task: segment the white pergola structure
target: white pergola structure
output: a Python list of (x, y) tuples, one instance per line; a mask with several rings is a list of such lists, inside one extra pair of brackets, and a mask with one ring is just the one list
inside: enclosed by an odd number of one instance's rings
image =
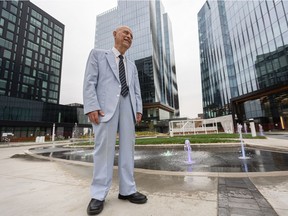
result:
[(217, 124), (220, 123), (225, 133), (234, 133), (232, 115), (228, 115), (226, 116), (219, 117), (208, 119), (202, 119), (182, 120), (174, 120), (169, 122), (169, 128), (170, 136), (179, 135), (197, 134), (204, 133), (204, 134), (211, 133), (218, 133), (218, 128)]

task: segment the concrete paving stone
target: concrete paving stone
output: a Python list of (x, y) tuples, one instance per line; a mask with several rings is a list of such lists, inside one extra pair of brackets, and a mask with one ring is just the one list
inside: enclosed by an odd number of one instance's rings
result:
[(275, 208), (275, 210), (278, 215), (279, 216), (287, 216), (287, 209), (283, 209)]
[(218, 185), (218, 190), (220, 193), (227, 194), (227, 192), (226, 185), (224, 184), (220, 184), (222, 185)]
[(229, 202), (229, 204), (228, 204), (230, 209), (236, 208), (249, 209), (256, 210), (260, 211), (260, 209), (258, 205), (257, 204), (247, 203), (241, 203), (233, 202)]
[(258, 210), (251, 209), (239, 208), (233, 208), (231, 209), (230, 210), (230, 215), (233, 216), (263, 216), (262, 212)]
[[(174, 198), (162, 196), (149, 195), (149, 199), (146, 205), (138, 205), (136, 206), (128, 202), (123, 201), (114, 199), (109, 201), (109, 208), (104, 208), (103, 215), (101, 212), (101, 216), (132, 216), (136, 215), (151, 216), (156, 216), (169, 215), (174, 216), (178, 215), (185, 216), (197, 215), (202, 216), (216, 216), (217, 212), (217, 206), (215, 202), (204, 202), (199, 200), (195, 200), (179, 198)], [(133, 211), (136, 207), (138, 211)]]
[(225, 178), (226, 185), (227, 184), (234, 184), (232, 183), (236, 184), (235, 183), (243, 184), (244, 183), (243, 179), (245, 178)]
[[(248, 179), (250, 178), (226, 178), (225, 179), (219, 178), (222, 181), (217, 181), (223, 183), (220, 185), (218, 185), (218, 208), (222, 208), (228, 210), (232, 214), (236, 215), (240, 215), (247, 210), (254, 210), (246, 214), (257, 215), (264, 215), (263, 211), (269, 212), (273, 215), (277, 214), (271, 206), (259, 192), (253, 183)], [(243, 212), (241, 212), (241, 208), (242, 210)]]
[(263, 216), (278, 216), (278, 215), (274, 209), (270, 208), (261, 208), (261, 212), (263, 213)]
[(230, 213), (228, 209), (227, 208), (223, 208), (218, 206), (218, 216), (230, 216)]
[(249, 190), (250, 191), (252, 192), (253, 190), (258, 191), (256, 187), (255, 186), (248, 177), (247, 178), (243, 178), (244, 183), (245, 181), (246, 186)]
[(218, 195), (218, 208), (229, 208), (229, 202), (227, 197), (221, 197), (221, 195)]
[(231, 188), (232, 187), (228, 188), (227, 187), (228, 195), (229, 197), (240, 198), (252, 199), (253, 197), (252, 193), (247, 189)]
[[(183, 197), (188, 197), (192, 199), (199, 199), (206, 200), (217, 201), (217, 178), (213, 177), (208, 177), (186, 176), (172, 176), (149, 174), (144, 175), (142, 174), (136, 174), (135, 179), (136, 183), (147, 189), (149, 193), (153, 193), (157, 192), (157, 194), (161, 195), (161, 193), (170, 194), (172, 196), (176, 195), (180, 195)], [(153, 184), (150, 183), (153, 182)]]
[(5, 177), (1, 176), (1, 185), (6, 187), (1, 188), (1, 194), (0, 203), (1, 215), (6, 216), (19, 215), (29, 216), (40, 215), (49, 216), (53, 215), (58, 216), (67, 214), (72, 215), (84, 215), (85, 209), (84, 205), (88, 200), (87, 193), (82, 192), (88, 190), (83, 186), (74, 186), (67, 184), (59, 184), (59, 182), (53, 182), (38, 180), (34, 180), (18, 177), (19, 178), (12, 177)]
[(271, 207), (271, 206), (267, 201), (262, 195), (262, 194), (259, 193), (259, 191), (255, 192), (252, 192), (253, 195), (255, 200), (260, 207), (267, 208)]
[(287, 176), (280, 176), (278, 177), (273, 176), (269, 177), (255, 177), (251, 178), (251, 180), (255, 185), (259, 191), (265, 198), (270, 205), (272, 206), (279, 216), (287, 216), (288, 208), (288, 183)]
[(238, 182), (232, 181), (227, 181), (226, 179), (226, 187), (241, 188), (247, 188), (246, 184), (242, 181), (236, 181)]
[(250, 204), (258, 205), (258, 204), (254, 199), (250, 199), (236, 198), (229, 197), (229, 202), (239, 203), (243, 203)]

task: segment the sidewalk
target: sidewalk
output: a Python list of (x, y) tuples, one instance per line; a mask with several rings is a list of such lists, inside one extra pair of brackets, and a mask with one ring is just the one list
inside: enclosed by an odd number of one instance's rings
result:
[[(117, 172), (115, 168), (113, 184), (106, 200), (104, 209), (100, 216), (189, 216), (194, 215), (198, 216), (235, 215), (272, 215), (287, 216), (288, 208), (287, 204), (288, 200), (288, 172), (274, 172), (256, 175), (240, 176), (236, 173), (230, 173), (223, 177), (216, 173), (202, 173), (154, 172), (135, 170), (135, 178), (139, 191), (148, 195), (148, 203), (143, 205), (138, 205), (117, 199), (118, 193)], [(62, 162), (33, 159), (24, 155), (24, 151), (37, 145), (32, 146), (10, 147), (0, 149), (0, 182), (1, 188), (0, 203), (1, 215), (6, 216), (18, 215), (29, 216), (61, 216), (65, 215), (74, 216), (86, 215), (86, 208), (90, 200), (89, 189), (92, 176), (92, 164)], [(268, 146), (272, 144), (278, 148), (285, 148), (288, 143), (285, 139), (268, 138), (267, 140), (256, 140), (253, 144)], [(265, 198), (261, 198), (262, 194)]]
[(288, 152), (288, 132), (279, 132), (277, 133), (267, 132), (267, 139), (246, 139), (245, 142), (248, 146), (250, 145), (254, 146), (263, 147), (266, 149), (284, 151)]

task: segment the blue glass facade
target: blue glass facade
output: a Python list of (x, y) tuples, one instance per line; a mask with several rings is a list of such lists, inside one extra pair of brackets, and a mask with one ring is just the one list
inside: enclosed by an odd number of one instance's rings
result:
[(118, 0), (118, 6), (97, 16), (95, 43), (95, 48), (111, 49), (114, 43), (114, 39), (111, 33), (120, 25), (127, 25), (132, 29), (134, 38), (132, 46), (126, 53), (129, 59), (134, 60), (138, 70), (144, 108), (143, 115), (143, 119), (147, 121), (156, 121), (164, 119), (168, 119), (172, 117), (179, 116), (179, 107), (174, 52), (173, 41), (171, 29), (171, 24), (168, 15), (164, 11), (163, 5), (159, 0), (145, 1), (140, 1)]
[(198, 14), (198, 25), (200, 48), (201, 72), (203, 99), (203, 110), (205, 118), (209, 118), (231, 114), (233, 114), (235, 120), (241, 123), (246, 122), (252, 118), (258, 123), (261, 123), (266, 130), (277, 129), (286, 129), (288, 125), (288, 57), (287, 53), (288, 49), (288, 28), (287, 24), (288, 6), (288, 2), (283, 0), (234, 1), (225, 1), (206, 1), (202, 8)]
[(77, 104), (68, 105), (64, 105), (49, 103), (32, 100), (22, 99), (13, 97), (3, 96), (0, 95), (0, 139), (2, 134), (3, 133), (10, 132), (14, 134), (14, 138), (16, 139), (20, 137), (32, 137), (32, 141), (35, 136), (47, 136), (48, 133), (50, 137), (52, 133), (52, 127), (55, 122), (56, 128), (56, 136), (72, 137), (72, 131), (76, 122), (79, 127), (92, 127), (88, 122), (83, 110), (83, 105)]

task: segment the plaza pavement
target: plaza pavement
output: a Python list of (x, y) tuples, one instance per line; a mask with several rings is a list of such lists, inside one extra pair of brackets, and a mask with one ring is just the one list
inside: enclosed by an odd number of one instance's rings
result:
[[(135, 169), (135, 179), (139, 191), (148, 195), (148, 202), (142, 206), (118, 199), (117, 168), (115, 168), (114, 178), (111, 189), (106, 199), (104, 209), (100, 215), (105, 216), (196, 216), (254, 215), (270, 215), (288, 216), (288, 172), (240, 173), (203, 173), (197, 172), (193, 173), (177, 172), (155, 171)], [(28, 149), (37, 146), (43, 146), (44, 144), (27, 143), (25, 145), (19, 144), (0, 145), (0, 216), (13, 216), (17, 215), (26, 216), (86, 216), (86, 207), (90, 200), (89, 189), (92, 176), (92, 164), (72, 161), (50, 160), (41, 160), (24, 154)], [(265, 140), (245, 140), (246, 145), (257, 145), (269, 148), (273, 147), (278, 150), (283, 149), (287, 152), (288, 140), (288, 135), (271, 135)]]

